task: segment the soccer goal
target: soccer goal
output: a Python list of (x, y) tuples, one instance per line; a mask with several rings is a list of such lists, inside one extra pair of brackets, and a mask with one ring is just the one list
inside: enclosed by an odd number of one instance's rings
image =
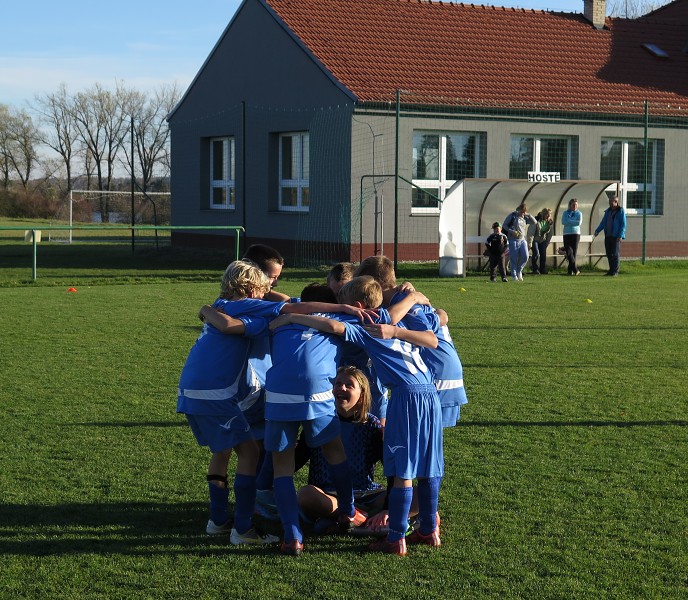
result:
[[(71, 226), (78, 225), (103, 224), (170, 225), (170, 204), (171, 194), (167, 192), (141, 192), (86, 190), (72, 190), (58, 208), (50, 224)], [(72, 230), (50, 231), (49, 241), (72, 243), (74, 238)], [(142, 236), (140, 232), (141, 241), (157, 238), (157, 234)]]

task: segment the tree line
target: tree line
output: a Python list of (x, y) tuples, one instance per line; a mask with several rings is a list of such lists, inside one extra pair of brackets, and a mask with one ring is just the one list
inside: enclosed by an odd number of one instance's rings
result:
[(148, 94), (126, 86), (118, 81), (114, 90), (107, 90), (99, 83), (81, 92), (70, 93), (64, 83), (54, 92), (37, 95), (27, 108), (17, 108), (0, 103), (0, 210), (9, 216), (48, 217), (53, 203), (64, 197), (78, 185), (78, 189), (113, 191), (125, 176), (128, 183), (133, 172), (138, 187), (144, 192), (168, 186), (170, 166), (169, 131), (166, 117), (182, 96), (177, 85), (163, 85)]

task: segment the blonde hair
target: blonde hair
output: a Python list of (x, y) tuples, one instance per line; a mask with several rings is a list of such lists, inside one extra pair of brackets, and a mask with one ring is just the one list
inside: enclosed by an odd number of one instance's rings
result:
[(383, 296), (381, 285), (371, 276), (365, 275), (355, 277), (344, 285), (339, 292), (338, 297), (340, 303), (353, 305), (357, 302), (362, 303), (365, 308), (377, 308), (382, 304)]
[(221, 297), (225, 299), (229, 299), (233, 297), (244, 298), (260, 293), (265, 294), (269, 292), (271, 288), (270, 281), (263, 271), (253, 262), (245, 260), (237, 260), (229, 264), (223, 275), (221, 283)]
[(357, 405), (361, 409), (353, 422), (360, 423), (365, 423), (372, 404), (372, 398), (369, 381), (363, 372), (354, 366), (342, 366), (337, 369), (337, 378), (341, 374), (347, 375), (355, 379), (359, 385), (361, 392)]
[(396, 287), (396, 279), (393, 262), (387, 256), (371, 256), (362, 261), (354, 273), (354, 277), (365, 275), (373, 277), (381, 286), (384, 291)]

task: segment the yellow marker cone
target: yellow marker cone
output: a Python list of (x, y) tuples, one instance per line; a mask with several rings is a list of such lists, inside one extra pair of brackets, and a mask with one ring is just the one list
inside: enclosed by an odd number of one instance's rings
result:
[(466, 292), (466, 289), (462, 287), (458, 289), (460, 290), (458, 291), (462, 292)]
[(587, 303), (592, 303), (593, 301), (591, 299), (587, 298), (583, 301)]

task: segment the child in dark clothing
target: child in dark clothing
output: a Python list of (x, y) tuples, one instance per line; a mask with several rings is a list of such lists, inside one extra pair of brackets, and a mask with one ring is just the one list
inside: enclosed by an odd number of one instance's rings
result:
[(508, 282), (506, 268), (508, 244), (508, 239), (506, 235), (502, 233), (499, 221), (492, 224), (493, 233), (488, 236), (486, 243), (489, 258), (490, 274), (490, 282), (496, 283), (496, 272), (498, 267), (503, 282)]

